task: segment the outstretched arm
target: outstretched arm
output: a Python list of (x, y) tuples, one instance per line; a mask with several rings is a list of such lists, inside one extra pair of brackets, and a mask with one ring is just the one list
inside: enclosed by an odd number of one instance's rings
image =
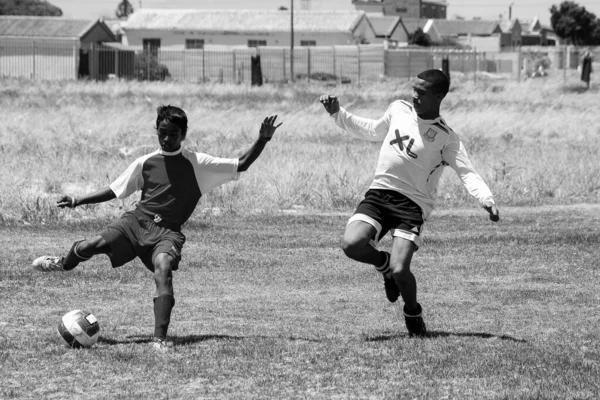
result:
[(266, 117), (262, 123), (257, 141), (251, 146), (251, 148), (240, 157), (237, 171), (240, 172), (246, 171), (260, 155), (265, 147), (268, 141), (270, 141), (275, 131), (282, 123), (275, 125), (275, 123), (277, 116)]
[(490, 220), (494, 222), (499, 221), (499, 212), (495, 204), (492, 193), (487, 185), (474, 168), (461, 141), (449, 144), (445, 147), (442, 154), (443, 158), (457, 174), (460, 178), (463, 184), (472, 196), (478, 199), (482, 207), (488, 212)]
[(112, 200), (116, 197), (115, 193), (109, 187), (105, 187), (93, 193), (77, 198), (70, 196), (64, 195), (61, 199), (57, 201), (57, 206), (61, 208), (67, 207), (72, 208), (82, 205), (87, 204), (91, 204), (100, 203)]
[(335, 123), (341, 128), (353, 136), (360, 139), (370, 141), (382, 141), (388, 132), (390, 120), (389, 108), (386, 112), (383, 117), (377, 120), (360, 117), (352, 114), (340, 107), (338, 97), (331, 95), (322, 95), (319, 100), (331, 117), (335, 118)]

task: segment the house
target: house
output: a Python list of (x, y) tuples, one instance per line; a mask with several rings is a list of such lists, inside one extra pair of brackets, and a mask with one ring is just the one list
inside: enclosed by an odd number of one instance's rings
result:
[(447, 18), (447, 4), (445, 0), (352, 0), (355, 9), (364, 11), (368, 13), (380, 13), (391, 16), (399, 16), (403, 18), (434, 18), (443, 19)]
[[(130, 16), (126, 23), (121, 26), (124, 32), (123, 41), (125, 45), (156, 49), (162, 47), (186, 49), (201, 49), (206, 47), (223, 46), (253, 47), (266, 46), (291, 46), (291, 16), (288, 10), (207, 10), (139, 9)], [(294, 12), (294, 46), (325, 46), (369, 43), (376, 37), (363, 11), (313, 11), (299, 10)]]
[(552, 28), (541, 24), (538, 17), (536, 17), (530, 21), (524, 21), (521, 23), (522, 29), (522, 46), (553, 46), (557, 43)]
[(0, 16), (0, 76), (23, 77), (38, 79), (77, 79), (78, 76), (89, 75), (98, 70), (99, 59), (89, 60), (87, 53), (89, 48), (104, 42), (115, 42), (115, 36), (102, 20), (72, 19), (57, 17), (17, 16)]
[(395, 16), (387, 16), (380, 13), (368, 13), (367, 18), (373, 30), (375, 37), (371, 42), (376, 44), (383, 43), (388, 47), (394, 48), (400, 46), (408, 44), (410, 32), (406, 28), (401, 17)]
[(107, 25), (102, 20), (71, 19), (56, 17), (18, 16), (0, 16), (0, 39), (4, 44), (29, 42), (33, 41), (50, 45), (62, 46), (65, 45), (70, 46), (74, 45), (79, 47), (86, 44), (108, 42), (115, 42), (115, 36)]
[(490, 51), (499, 52), (502, 32), (499, 21), (477, 20), (460, 20), (430, 19), (422, 30), (429, 35), (432, 41), (437, 43), (457, 45), (467, 47), (476, 48), (481, 51)]
[(500, 49), (503, 50), (513, 49), (522, 45), (522, 28), (520, 23), (518, 19), (511, 20), (500, 20), (500, 28), (502, 32), (500, 36)]

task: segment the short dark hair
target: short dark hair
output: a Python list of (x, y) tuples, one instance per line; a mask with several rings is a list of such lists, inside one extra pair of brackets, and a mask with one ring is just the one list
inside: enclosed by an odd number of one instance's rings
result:
[(450, 82), (447, 75), (443, 71), (436, 69), (432, 69), (421, 72), (416, 77), (430, 83), (433, 90), (436, 94), (440, 93), (446, 95), (449, 90)]
[(181, 108), (169, 105), (162, 105), (157, 108), (156, 130), (161, 122), (165, 120), (178, 126), (181, 130), (183, 135), (187, 134), (188, 124), (188, 119), (186, 114)]

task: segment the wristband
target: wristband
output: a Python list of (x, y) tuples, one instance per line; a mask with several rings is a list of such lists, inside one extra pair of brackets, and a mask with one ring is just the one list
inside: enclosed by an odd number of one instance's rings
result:
[(259, 141), (267, 142), (271, 140), (271, 138), (267, 138), (259, 137)]
[(71, 208), (75, 208), (77, 205), (77, 199), (75, 197), (71, 197)]

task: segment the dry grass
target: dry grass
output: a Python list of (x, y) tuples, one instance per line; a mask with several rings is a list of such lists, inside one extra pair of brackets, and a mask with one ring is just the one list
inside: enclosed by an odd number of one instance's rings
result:
[[(504, 208), (503, 221), (492, 225), (481, 210), (443, 211), (427, 225), (425, 243), (416, 255), (413, 266), (431, 337), (425, 340), (407, 338), (399, 303), (392, 305), (385, 298), (382, 279), (373, 269), (347, 259), (338, 246), (347, 216), (268, 215), (212, 218), (202, 226), (189, 227), (181, 268), (173, 276), (177, 299), (170, 330), (176, 352), (165, 356), (153, 353), (148, 345), (153, 326), (152, 300), (153, 277), (138, 260), (114, 271), (106, 257), (97, 257), (69, 273), (38, 273), (27, 266), (40, 253), (63, 253), (74, 240), (92, 235), (95, 227), (0, 228), (0, 371), (0, 398), (191, 399), (308, 399), (597, 399), (599, 395), (600, 343), (598, 329), (598, 232), (588, 228), (600, 224), (599, 206)], [(90, 350), (66, 349), (55, 330), (61, 315), (76, 307), (94, 312), (101, 324), (100, 342)], [(382, 245), (388, 250), (391, 242), (387, 238)]]

